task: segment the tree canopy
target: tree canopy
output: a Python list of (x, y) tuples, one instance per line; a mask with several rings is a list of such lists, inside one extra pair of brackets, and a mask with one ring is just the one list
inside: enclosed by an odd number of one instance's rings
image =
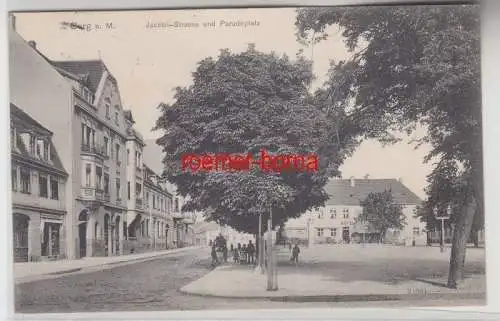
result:
[(401, 206), (394, 201), (391, 191), (383, 191), (385, 192), (372, 193), (368, 194), (366, 198), (359, 203), (363, 209), (361, 214), (358, 217), (358, 221), (368, 223), (371, 228), (379, 232), (382, 240), (384, 239), (387, 230), (391, 228), (398, 229), (402, 229), (406, 222), (406, 218), (403, 213)]
[[(163, 149), (165, 170), (164, 175), (171, 183), (176, 184), (181, 195), (191, 197), (182, 210), (203, 210), (209, 220), (228, 225), (240, 231), (258, 233), (258, 216), (262, 213), (265, 222), (271, 206), (273, 210), (273, 226), (279, 225), (289, 218), (298, 216), (311, 207), (320, 205), (328, 198), (323, 189), (328, 178), (338, 174), (338, 168), (350, 151), (351, 142), (347, 136), (341, 142), (328, 139), (335, 130), (335, 123), (328, 121), (324, 113), (313, 105), (308, 89), (313, 78), (310, 62), (300, 57), (293, 61), (286, 56), (258, 52), (252, 45), (245, 52), (234, 54), (227, 50), (222, 50), (218, 58), (207, 58), (199, 62), (190, 86), (176, 89), (175, 100), (172, 104), (160, 104), (161, 115), (155, 129), (163, 131), (157, 142)], [(294, 171), (266, 173), (254, 167), (249, 171), (181, 171), (181, 156), (188, 153), (201, 154), (219, 154), (223, 153), (252, 154), (257, 159), (262, 148), (270, 154), (316, 154), (319, 159), (319, 170), (315, 173)]]
[[(431, 150), (426, 159), (435, 163), (434, 169), (428, 178), (429, 183), (428, 192), (431, 206), (453, 201), (442, 197), (452, 195), (458, 190), (463, 193), (460, 198), (456, 198), (455, 229), (451, 265), (462, 264), (465, 256), (465, 245), (475, 213), (482, 213), (483, 192), (481, 118), (479, 5), (435, 5), (431, 6), (353, 7), (313, 8), (299, 9), (296, 23), (298, 39), (303, 40), (314, 34), (319, 41), (326, 38), (328, 27), (335, 24), (341, 28), (347, 47), (353, 54), (348, 60), (333, 63), (328, 82), (323, 90), (324, 103), (333, 109), (350, 105), (351, 111), (347, 118), (361, 137), (378, 139), (384, 142), (394, 142), (399, 139), (395, 133), (402, 132), (412, 133), (418, 125), (424, 126), (428, 132), (415, 142), (430, 144)], [(454, 266), (450, 271), (449, 285), (453, 286), (457, 270)], [(450, 185), (442, 185), (443, 180), (455, 182)]]

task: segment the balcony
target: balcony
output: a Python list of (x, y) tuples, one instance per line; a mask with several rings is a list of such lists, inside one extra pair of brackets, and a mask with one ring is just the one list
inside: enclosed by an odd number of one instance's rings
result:
[(103, 190), (90, 187), (82, 187), (81, 190), (81, 195), (82, 199), (86, 200), (103, 201), (104, 199), (104, 192)]
[(81, 151), (82, 153), (91, 154), (97, 156), (101, 158), (108, 158), (107, 152), (103, 146), (94, 145), (86, 144), (82, 144), (81, 147)]

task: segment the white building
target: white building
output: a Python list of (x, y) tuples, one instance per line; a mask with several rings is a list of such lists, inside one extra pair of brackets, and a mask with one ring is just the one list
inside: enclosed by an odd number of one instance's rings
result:
[(203, 222), (194, 225), (193, 228), (195, 235), (195, 245), (202, 245), (209, 246), (212, 240), (212, 243), (218, 235), (222, 234), (226, 240), (229, 247), (232, 245), (236, 248), (238, 244), (248, 244), (251, 240), (255, 245), (255, 237), (251, 234), (239, 232), (232, 228), (228, 227), (223, 227), (214, 222)]
[(312, 244), (327, 243), (354, 243), (378, 242), (379, 234), (355, 222), (362, 211), (360, 204), (370, 193), (377, 192), (391, 191), (393, 197), (396, 203), (401, 205), (406, 219), (406, 226), (401, 230), (389, 230), (386, 235), (386, 242), (409, 245), (414, 242), (419, 245), (426, 245), (426, 238), (425, 223), (414, 217), (417, 206), (423, 201), (405, 186), (400, 180), (392, 179), (331, 179), (324, 188), (330, 197), (326, 202), (325, 206), (307, 212), (298, 218), (289, 220), (285, 226), (285, 233), (287, 238)]

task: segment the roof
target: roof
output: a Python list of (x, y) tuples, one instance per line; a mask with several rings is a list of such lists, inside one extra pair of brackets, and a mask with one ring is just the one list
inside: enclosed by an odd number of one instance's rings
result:
[(104, 72), (107, 68), (102, 60), (73, 60), (69, 61), (51, 61), (51, 64), (68, 72), (71, 74), (81, 77), (84, 76), (88, 76), (89, 83), (90, 85), (90, 89), (95, 92), (98, 87)]
[(10, 105), (10, 112), (12, 115), (16, 115), (18, 117), (22, 119), (23, 125), (29, 126), (35, 128), (49, 136), (52, 136), (53, 133), (48, 129), (24, 111), (11, 102)]
[[(26, 146), (20, 136), (17, 136), (16, 144), (18, 148), (12, 148), (11, 154), (19, 156), (22, 159), (29, 162), (34, 165), (37, 164), (53, 169), (67, 176), (67, 173), (64, 168), (53, 143), (50, 138), (50, 145), (49, 145), (51, 157), (51, 161), (42, 160), (31, 155), (28, 150), (28, 146)], [(10, 105), (11, 119), (13, 120), (14, 126), (30, 127), (52, 138), (53, 134), (46, 128), (17, 106), (11, 103)], [(19, 120), (14, 120), (11, 116), (16, 116)]]
[(351, 187), (351, 179), (332, 179), (325, 185), (325, 190), (330, 197), (326, 202), (326, 205), (334, 206), (337, 205), (357, 206), (371, 193), (378, 193), (386, 191), (391, 191), (393, 197), (396, 203), (407, 205), (419, 205), (422, 201), (417, 195), (410, 190), (401, 182), (396, 179), (353, 179), (355, 185)]

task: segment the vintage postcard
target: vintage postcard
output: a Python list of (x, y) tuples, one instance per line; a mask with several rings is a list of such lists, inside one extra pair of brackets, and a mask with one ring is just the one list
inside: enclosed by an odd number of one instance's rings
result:
[(70, 12), (10, 12), (9, 51), (12, 235), (16, 313), (149, 311), (339, 307), (387, 307), (485, 305), (486, 297), (480, 62), (479, 5), (431, 5)]

